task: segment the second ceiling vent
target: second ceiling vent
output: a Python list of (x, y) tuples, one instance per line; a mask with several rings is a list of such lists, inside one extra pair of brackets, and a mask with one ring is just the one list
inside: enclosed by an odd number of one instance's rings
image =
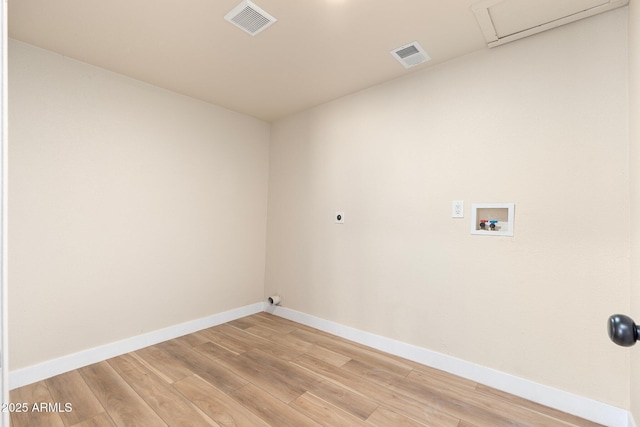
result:
[(278, 20), (260, 8), (249, 0), (244, 0), (227, 14), (224, 19), (230, 22), (246, 32), (254, 36), (262, 31), (277, 21)]
[(414, 41), (414, 42), (407, 44), (395, 49), (390, 52), (405, 68), (409, 68), (418, 65), (431, 59), (425, 51), (418, 43), (419, 42)]

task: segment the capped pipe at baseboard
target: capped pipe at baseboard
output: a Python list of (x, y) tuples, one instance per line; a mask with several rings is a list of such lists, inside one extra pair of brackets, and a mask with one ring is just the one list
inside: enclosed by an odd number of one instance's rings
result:
[(268, 297), (268, 300), (269, 304), (274, 305), (279, 305), (281, 301), (281, 297), (277, 295), (273, 296)]

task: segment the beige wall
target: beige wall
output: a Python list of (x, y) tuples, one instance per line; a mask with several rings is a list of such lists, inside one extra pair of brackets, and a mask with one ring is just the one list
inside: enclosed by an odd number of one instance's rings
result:
[[(638, 119), (640, 115), (640, 0), (631, 0), (629, 6), (629, 128), (630, 150), (630, 176), (631, 226), (631, 310), (632, 316), (636, 321), (640, 321), (640, 223), (636, 220), (640, 215), (640, 123)], [(631, 409), (635, 417), (636, 424), (640, 426), (640, 350), (637, 346), (629, 350), (631, 358)]]
[[(627, 140), (628, 117), (639, 116), (638, 0), (631, 0), (631, 14), (624, 8), (507, 45), (471, 55), (344, 98), (275, 123), (270, 134), (270, 125), (13, 41), (9, 45), (9, 254), (10, 352), (11, 370), (262, 300), (264, 295), (282, 293), (284, 306), (457, 357), (640, 413), (640, 358), (608, 342), (604, 325), (608, 314), (628, 311), (640, 318), (640, 294), (640, 265), (637, 261), (640, 231), (630, 220), (638, 214), (638, 124), (630, 120), (631, 152)], [(516, 202), (515, 237), (471, 236), (468, 229), (472, 202)], [(451, 200), (465, 200), (465, 219), (450, 219)], [(335, 210), (347, 212), (344, 226), (332, 223)], [(630, 71), (630, 105), (627, 109), (627, 64)], [(269, 220), (267, 225), (267, 181), (269, 185)]]
[[(627, 8), (623, 8), (504, 46), (487, 50), (393, 81), (276, 122), (271, 135), (266, 281), (265, 293), (281, 293), (285, 307), (426, 348), (621, 407), (629, 407), (629, 353), (609, 343), (605, 326), (610, 313), (629, 309), (629, 203), (627, 117)], [(514, 238), (470, 235), (470, 207), (473, 202), (516, 202)], [(450, 218), (452, 200), (465, 200), (465, 219)], [(333, 224), (333, 212), (344, 209), (346, 224)]]
[(261, 301), (263, 293), (269, 138), (269, 124), (95, 68), (12, 40), (9, 45), (9, 284), (9, 345), (12, 370), (122, 339)]

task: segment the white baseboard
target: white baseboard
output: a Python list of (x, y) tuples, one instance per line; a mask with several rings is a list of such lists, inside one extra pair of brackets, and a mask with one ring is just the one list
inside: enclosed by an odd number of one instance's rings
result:
[(466, 378), (556, 409), (611, 427), (637, 427), (630, 412), (610, 405), (563, 391), (479, 365), (409, 344), (353, 328), (283, 307), (270, 305), (261, 302), (206, 317), (90, 349), (35, 365), (9, 372), (9, 388), (13, 389), (152, 345), (266, 310), (273, 314), (380, 350), (392, 354)]
[(612, 427), (636, 427), (630, 412), (598, 401), (570, 393), (476, 364), (402, 342), (356, 329), (283, 307), (266, 305), (265, 310), (273, 314), (344, 338), (392, 354), (466, 378), (552, 408), (601, 424)]
[(253, 314), (264, 311), (264, 303), (261, 302), (183, 323), (127, 339), (100, 346), (24, 368), (9, 372), (9, 389), (13, 389), (61, 374), (85, 366), (165, 341)]

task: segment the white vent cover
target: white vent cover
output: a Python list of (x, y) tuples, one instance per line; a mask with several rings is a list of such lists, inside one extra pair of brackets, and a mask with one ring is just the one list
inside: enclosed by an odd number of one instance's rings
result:
[(474, 13), (489, 47), (493, 47), (516, 40), (584, 18), (598, 14), (628, 4), (629, 0), (510, 0), (479, 0), (471, 7)]
[(395, 49), (390, 52), (405, 68), (409, 68), (418, 65), (431, 59), (421, 46), (415, 40), (414, 42), (407, 44)]
[(223, 18), (250, 34), (254, 36), (262, 31), (277, 21), (278, 20), (260, 8), (249, 0), (244, 0)]

